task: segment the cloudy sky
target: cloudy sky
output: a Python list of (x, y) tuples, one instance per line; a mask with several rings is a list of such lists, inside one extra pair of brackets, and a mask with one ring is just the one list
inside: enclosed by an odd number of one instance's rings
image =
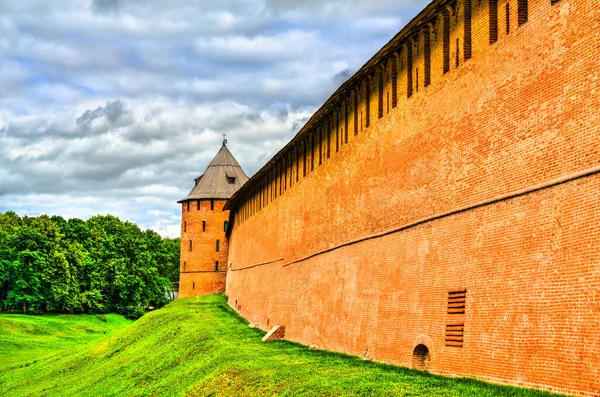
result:
[(293, 136), (335, 89), (364, 63), (427, 4), (427, 0), (20, 0), (0, 0), (0, 211), (11, 210), (23, 215), (53, 214), (83, 218), (108, 212), (168, 236), (179, 236), (180, 208), (176, 201), (192, 190), (194, 178), (201, 174), (220, 147), (223, 133), (228, 135), (229, 147), (250, 177)]

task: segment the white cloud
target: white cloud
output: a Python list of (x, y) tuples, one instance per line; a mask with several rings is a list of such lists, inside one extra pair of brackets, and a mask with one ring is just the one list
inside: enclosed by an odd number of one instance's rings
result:
[(427, 2), (414, 0), (400, 3), (392, 0), (352, 1), (222, 0), (218, 2), (179, 0), (164, 1), (151, 0), (34, 0), (0, 3), (0, 186), (0, 209), (33, 215), (44, 213), (83, 218), (107, 212), (170, 236), (179, 235), (180, 206), (175, 202), (186, 195), (219, 148), (223, 134), (227, 134), (230, 148), (248, 174), (254, 173), (294, 135), (301, 126), (352, 70), (356, 70)]
[(303, 53), (320, 47), (318, 39), (314, 33), (300, 30), (293, 30), (271, 35), (262, 35), (250, 37), (246, 36), (222, 37), (201, 38), (196, 41), (196, 49), (200, 55), (206, 54), (224, 61), (233, 62), (255, 62), (268, 63), (286, 61), (292, 59), (297, 59), (299, 53)]

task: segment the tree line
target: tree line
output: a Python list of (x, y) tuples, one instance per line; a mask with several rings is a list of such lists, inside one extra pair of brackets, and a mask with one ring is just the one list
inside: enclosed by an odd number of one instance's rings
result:
[(95, 216), (87, 220), (73, 218), (66, 220), (59, 216), (20, 217), (13, 212), (0, 213), (0, 310), (19, 310), (25, 313), (39, 314), (46, 311), (99, 313), (116, 312), (131, 318), (138, 318), (148, 306), (160, 307), (168, 302), (167, 292), (172, 290), (172, 282), (178, 281), (180, 240), (162, 237), (152, 230), (143, 231), (131, 222), (124, 222), (112, 215)]

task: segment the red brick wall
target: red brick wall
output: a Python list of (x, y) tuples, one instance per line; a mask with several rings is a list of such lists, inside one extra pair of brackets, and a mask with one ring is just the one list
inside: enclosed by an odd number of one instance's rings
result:
[(226, 272), (207, 271), (207, 272), (188, 273), (180, 272), (180, 289), (178, 298), (183, 298), (191, 296), (197, 296), (222, 292), (225, 290)]
[[(472, 59), (465, 60), (460, 46), (456, 68), (456, 38), (463, 40), (462, 11), (450, 15), (450, 72), (443, 74), (442, 19), (431, 36), (431, 84), (425, 88), (422, 74), (416, 87), (417, 71), (424, 72), (423, 46), (413, 47), (413, 95), (407, 99), (407, 49), (397, 55), (398, 105), (378, 119), (378, 85), (371, 83), (370, 127), (363, 122), (354, 136), (354, 119), (349, 119), (349, 144), (335, 145), (339, 129), (329, 133), (331, 156), (326, 160), (326, 142), (322, 144), (323, 165), (319, 165), (319, 144), (311, 154), (315, 164), (304, 178), (301, 160), (299, 182), (285, 183), (282, 195), (270, 188), (242, 202), (235, 213), (236, 223), (231, 237), (227, 289), (230, 305), (240, 307), (241, 314), (266, 329), (273, 324), (286, 326), (286, 339), (410, 366), (414, 347), (421, 342), (429, 346), (431, 371), (589, 394), (600, 391), (600, 248), (597, 242), (600, 232), (600, 177), (596, 174), (410, 226), (414, 222), (488, 200), (600, 165), (599, 88), (600, 0), (529, 1), (529, 21), (519, 27), (516, 16), (517, 2), (511, 0), (511, 33), (505, 34), (505, 1), (499, 1), (498, 42), (489, 45), (488, 1), (473, 2)], [(448, 290), (467, 289), (466, 314), (449, 316), (446, 310)], [(464, 347), (445, 347), (446, 324), (464, 323)], [(404, 226), (408, 228), (375, 239), (375, 234)], [(367, 115), (364, 97), (359, 97), (359, 114)], [(279, 181), (268, 180), (266, 186), (274, 188)], [(386, 77), (384, 101), (391, 79)]]
[[(224, 224), (229, 218), (229, 211), (222, 211), (226, 200), (214, 200), (214, 210), (211, 210), (211, 200), (199, 200), (200, 207), (198, 210), (198, 200), (190, 200), (188, 212), (188, 202), (182, 203), (182, 216), (179, 297), (181, 298), (220, 292), (224, 291), (228, 251), (228, 243), (225, 235)], [(216, 251), (216, 240), (220, 240), (220, 252)], [(202, 221), (206, 222), (206, 230), (203, 232)], [(219, 261), (219, 271), (215, 271), (216, 267), (216, 261)], [(192, 243), (192, 251), (189, 246), (190, 239)]]

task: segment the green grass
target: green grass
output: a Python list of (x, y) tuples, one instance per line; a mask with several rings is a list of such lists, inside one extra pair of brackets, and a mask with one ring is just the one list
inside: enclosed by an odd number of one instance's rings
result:
[(222, 294), (207, 297), (178, 300), (163, 309), (148, 314), (131, 325), (120, 316), (107, 315), (105, 323), (96, 316), (52, 316), (30, 317), (16, 315), (0, 316), (0, 396), (103, 396), (114, 395), (133, 396), (146, 395), (169, 396), (382, 396), (550, 396), (550, 393), (533, 390), (489, 384), (471, 379), (442, 377), (403, 368), (370, 362), (341, 354), (309, 349), (301, 345), (284, 341), (261, 343), (262, 331), (248, 327), (246, 322), (228, 307)]
[(75, 349), (92, 341), (103, 338), (133, 322), (117, 314), (96, 315), (81, 315), (49, 314), (41, 316), (29, 316), (16, 314), (6, 315), (0, 315), (0, 373), (19, 368), (25, 365), (33, 365), (37, 360), (66, 350)]

